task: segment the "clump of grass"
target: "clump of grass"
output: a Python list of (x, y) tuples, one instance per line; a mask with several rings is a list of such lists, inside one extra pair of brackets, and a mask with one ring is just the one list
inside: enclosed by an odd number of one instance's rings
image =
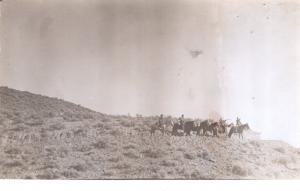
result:
[(86, 113), (85, 113), (81, 115), (81, 118), (86, 119), (94, 119), (95, 118), (92, 114)]
[(210, 155), (209, 154), (205, 149), (204, 151), (198, 154), (199, 157), (206, 158)]
[(183, 151), (181, 152), (185, 151), (185, 149), (181, 147), (180, 147), (176, 150), (181, 151)]
[(61, 173), (62, 176), (68, 179), (73, 178), (78, 178), (79, 176), (80, 175), (76, 172), (70, 171), (65, 171)]
[(87, 133), (82, 129), (78, 129), (73, 131), (74, 136), (83, 135)]
[(114, 163), (121, 161), (119, 160), (121, 160), (120, 157), (112, 157), (107, 160)]
[(49, 137), (48, 136), (47, 131), (45, 129), (41, 129), (40, 137), (43, 138)]
[(107, 143), (101, 140), (99, 140), (99, 141), (93, 144), (93, 147), (97, 149), (103, 149), (107, 148)]
[(54, 174), (49, 172), (45, 172), (44, 174), (40, 174), (36, 175), (36, 178), (39, 179), (59, 179), (60, 177)]
[(249, 142), (251, 143), (250, 144), (256, 147), (260, 147), (259, 143), (257, 141), (253, 140)]
[(215, 159), (211, 158), (211, 157), (207, 151), (204, 151), (196, 155), (199, 157), (205, 160), (212, 162), (216, 162)]
[(15, 116), (11, 113), (7, 111), (4, 111), (3, 114), (6, 115), (6, 118), (11, 120), (14, 119)]
[(164, 156), (166, 154), (162, 151), (160, 150), (156, 150), (148, 149), (143, 151), (142, 150), (142, 154), (146, 157), (153, 158), (160, 158)]
[(184, 158), (191, 160), (195, 159), (195, 156), (193, 154), (189, 153), (185, 153), (184, 156)]
[(69, 152), (68, 150), (64, 148), (60, 148), (60, 150), (59, 148), (57, 152), (59, 157), (62, 158), (66, 158), (64, 157), (68, 156)]
[(114, 172), (112, 171), (103, 171), (105, 172), (101, 175), (105, 176), (110, 177), (114, 175)]
[(199, 180), (208, 179), (202, 175), (199, 171), (196, 170), (194, 171), (190, 174), (190, 178), (193, 179), (197, 179)]
[(5, 163), (3, 166), (10, 168), (21, 167), (24, 165), (20, 162), (18, 161), (13, 161), (11, 162)]
[(118, 129), (114, 129), (110, 131), (109, 134), (116, 137), (116, 136), (120, 136), (122, 134)]
[(49, 113), (45, 113), (44, 116), (45, 117), (49, 118), (53, 118), (57, 115), (53, 112), (47, 112)]
[(57, 165), (49, 163), (50, 164), (46, 164), (40, 168), (39, 167), (40, 170), (53, 169), (57, 168)]
[(68, 168), (74, 169), (79, 172), (85, 172), (86, 171), (86, 167), (85, 169), (84, 165), (80, 164), (76, 164), (78, 165), (73, 165)]
[(127, 169), (131, 168), (131, 165), (129, 163), (123, 162), (125, 163), (119, 163), (112, 167), (114, 169)]
[(82, 146), (76, 147), (73, 148), (73, 150), (81, 152), (87, 152), (92, 150), (93, 149), (89, 146), (83, 145)]
[(161, 179), (159, 175), (157, 174), (155, 174), (151, 176), (151, 180), (152, 179), (156, 180)]
[(137, 147), (135, 145), (131, 144), (127, 145), (122, 148), (126, 150), (129, 149), (135, 149)]
[(55, 147), (47, 147), (49, 148), (45, 148), (45, 151), (50, 154), (53, 155), (51, 154), (55, 154), (53, 153), (57, 150), (56, 149)]
[(53, 124), (49, 126), (49, 130), (61, 130), (65, 128), (65, 125), (61, 123), (57, 123)]
[(101, 122), (99, 122), (95, 124), (91, 127), (97, 128), (101, 128), (105, 125)]
[(129, 158), (136, 159), (140, 157), (133, 152), (135, 151), (130, 150), (130, 151), (123, 153), (123, 155)]
[(30, 120), (24, 123), (27, 125), (30, 126), (40, 126), (44, 124), (44, 121), (41, 119), (34, 119)]
[(158, 173), (159, 170), (158, 167), (150, 167), (148, 170), (152, 173)]
[(287, 166), (288, 161), (284, 158), (278, 158), (280, 159), (276, 159), (275, 162), (276, 163), (280, 164), (284, 166)]
[(0, 125), (3, 125), (5, 120), (3, 116), (0, 116)]
[(36, 114), (32, 114), (27, 117), (27, 119), (41, 119), (39, 115), (35, 113)]
[(164, 160), (159, 164), (166, 167), (172, 167), (176, 166), (176, 163), (174, 162), (169, 161), (165, 160)]
[(19, 117), (14, 117), (12, 122), (12, 126), (13, 125), (24, 123), (23, 119)]
[(134, 126), (134, 123), (130, 120), (128, 120), (124, 119), (120, 121), (120, 124), (124, 127), (130, 127)]
[(91, 119), (94, 117), (90, 114), (83, 113), (71, 112), (64, 112), (64, 114), (62, 116), (64, 120), (70, 122), (79, 121), (85, 119)]
[(107, 123), (112, 121), (110, 118), (106, 117), (105, 116), (102, 120), (102, 122)]
[(26, 179), (33, 179), (33, 177), (29, 175), (27, 175), (23, 178)]
[(284, 154), (285, 153), (285, 149), (280, 147), (275, 148), (273, 149), (276, 150), (276, 151), (281, 153)]
[(24, 131), (26, 128), (26, 126), (24, 125), (17, 125), (16, 127), (9, 129), (9, 131), (18, 132)]
[(19, 149), (15, 148), (13, 148), (3, 151), (7, 154), (14, 154), (15, 155), (20, 154), (23, 152)]
[(247, 170), (244, 169), (238, 165), (234, 165), (232, 168), (232, 173), (236, 175), (243, 176), (247, 176)]

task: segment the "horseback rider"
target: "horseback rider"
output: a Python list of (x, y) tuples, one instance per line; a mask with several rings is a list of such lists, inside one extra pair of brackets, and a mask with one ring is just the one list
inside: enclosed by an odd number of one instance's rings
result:
[(236, 122), (236, 126), (238, 126), (242, 125), (242, 124), (239, 117), (237, 117)]
[(222, 126), (224, 126), (226, 121), (227, 120), (223, 120), (222, 116), (219, 120), (219, 124)]
[(184, 130), (184, 121), (185, 123), (184, 119), (184, 115), (183, 113), (179, 119), (179, 123), (181, 128)]
[(227, 132), (226, 131), (226, 120), (223, 120), (222, 116), (219, 120), (219, 126), (222, 130), (223, 133)]
[(163, 126), (163, 114), (161, 114), (158, 121), (158, 128), (162, 128)]

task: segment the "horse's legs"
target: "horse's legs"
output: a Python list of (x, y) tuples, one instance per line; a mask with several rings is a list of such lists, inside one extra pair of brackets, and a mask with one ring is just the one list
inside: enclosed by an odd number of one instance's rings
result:
[(151, 130), (151, 134), (152, 136), (155, 135), (155, 131), (158, 129), (155, 127), (154, 126)]
[(172, 129), (172, 133), (170, 134), (175, 135), (175, 127), (173, 125)]
[(214, 135), (214, 136), (218, 137), (218, 130), (216, 128), (213, 133)]
[(165, 133), (166, 125), (163, 125), (163, 130), (162, 128), (163, 132), (163, 135), (165, 135)]
[(204, 131), (204, 135), (207, 136), (208, 136), (208, 132), (207, 134), (208, 130), (206, 128)]

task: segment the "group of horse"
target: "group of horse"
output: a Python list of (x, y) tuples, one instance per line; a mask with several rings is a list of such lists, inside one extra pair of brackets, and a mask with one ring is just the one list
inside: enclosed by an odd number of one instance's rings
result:
[[(211, 136), (220, 137), (218, 136), (222, 134), (228, 136), (229, 138), (234, 134), (238, 134), (239, 138), (243, 138), (243, 131), (249, 129), (249, 125), (247, 124), (235, 125), (232, 123), (228, 124), (227, 125), (226, 120), (215, 121), (210, 119), (207, 119), (202, 121), (200, 120), (191, 120), (185, 121), (182, 125), (178, 122), (173, 122), (172, 120), (168, 122), (166, 122), (161, 125), (160, 126), (158, 122), (152, 125), (150, 131), (151, 135), (154, 135), (156, 130), (160, 130), (163, 135), (167, 133), (172, 135), (173, 136), (178, 136), (183, 135), (190, 136), (194, 131), (196, 135)], [(172, 128), (172, 131), (168, 130), (168, 126)]]

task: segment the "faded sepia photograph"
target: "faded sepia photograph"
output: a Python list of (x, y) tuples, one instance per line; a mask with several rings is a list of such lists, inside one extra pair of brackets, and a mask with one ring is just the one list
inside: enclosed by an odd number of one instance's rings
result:
[(300, 1), (295, 0), (91, 0), (1, 0), (0, 5), (0, 179), (117, 180), (136, 180), (146, 179), (181, 180), (300, 179)]

